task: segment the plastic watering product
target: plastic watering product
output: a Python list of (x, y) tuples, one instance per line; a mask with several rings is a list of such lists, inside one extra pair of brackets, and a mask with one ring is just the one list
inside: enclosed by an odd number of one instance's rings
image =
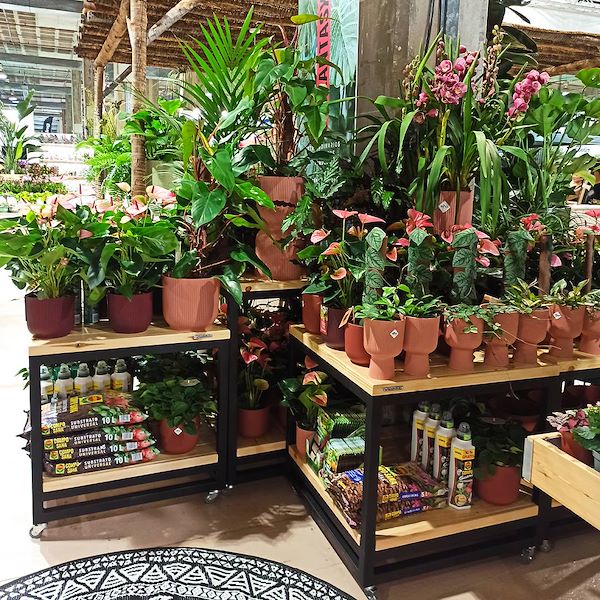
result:
[(421, 459), (423, 447), (424, 429), (424, 422), (428, 415), (429, 407), (429, 403), (424, 401), (419, 403), (418, 407), (413, 414), (412, 429), (411, 452), (411, 461), (421, 464)]
[(111, 377), (111, 386), (113, 390), (127, 392), (131, 391), (132, 385), (132, 378), (130, 374), (127, 370), (127, 366), (124, 359), (118, 359), (115, 366), (115, 370)]
[(84, 396), (93, 391), (93, 380), (90, 374), (89, 368), (87, 363), (80, 363), (78, 368), (77, 375), (74, 380), (74, 389), (76, 394), (80, 396)]
[(93, 379), (93, 387), (94, 391), (98, 391), (103, 392), (111, 388), (111, 377), (109, 373), (109, 368), (106, 362), (101, 360), (102, 361), (98, 361)]
[(435, 439), (436, 431), (441, 421), (441, 406), (435, 402), (431, 407), (429, 414), (425, 421), (424, 426), (425, 431), (423, 441), (423, 450), (421, 459), (421, 463), (424, 470), (429, 474), (433, 474), (433, 466)]
[(435, 434), (433, 473), (434, 478), (441, 482), (446, 483), (448, 482), (449, 475), (451, 444), (456, 432), (454, 428), (454, 420), (450, 411), (444, 411), (441, 422)]
[(470, 508), (472, 502), (475, 448), (471, 440), (471, 431), (468, 423), (461, 423), (458, 428), (456, 436), (453, 440), (451, 446), (449, 484), (449, 506), (456, 509), (466, 509)]
[(69, 367), (68, 365), (63, 363), (60, 367), (57, 380), (54, 385), (54, 393), (60, 398), (67, 398), (73, 394), (74, 390), (74, 384)]

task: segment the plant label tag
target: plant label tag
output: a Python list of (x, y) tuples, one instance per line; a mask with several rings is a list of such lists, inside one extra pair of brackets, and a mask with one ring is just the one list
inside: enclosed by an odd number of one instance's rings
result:
[(398, 337), (399, 333), (396, 329), (394, 329), (390, 332), (390, 336), (394, 339)]
[(438, 209), (443, 213), (445, 213), (450, 210), (451, 206), (445, 201), (443, 201), (438, 205)]
[(178, 436), (180, 436), (183, 432), (183, 431), (179, 426), (172, 431)]
[(327, 306), (321, 305), (320, 310), (320, 332), (323, 336), (327, 334), (328, 308)]
[(562, 314), (558, 311), (555, 311), (552, 316), (556, 320), (560, 320), (558, 319), (562, 318)]

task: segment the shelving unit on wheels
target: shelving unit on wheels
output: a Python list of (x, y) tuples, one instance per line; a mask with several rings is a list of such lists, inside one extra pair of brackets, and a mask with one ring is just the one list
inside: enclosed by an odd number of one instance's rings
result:
[[(229, 385), (230, 391), (229, 455), (233, 458), (229, 463), (228, 484), (233, 485), (239, 482), (273, 476), (274, 472), (273, 467), (280, 465), (282, 474), (286, 459), (286, 432), (279, 422), (273, 416), (270, 431), (260, 439), (246, 439), (237, 435), (237, 422), (239, 362), (239, 337), (237, 327), (240, 308), (232, 298), (228, 297), (227, 319), (231, 330)], [(305, 280), (278, 281), (244, 280), (241, 283), (244, 299), (253, 301), (277, 299), (286, 299), (290, 301), (294, 313), (300, 316), (301, 308), (301, 290), (309, 283)]]
[(303, 352), (319, 363), (319, 367), (366, 405), (366, 425), (363, 493), (360, 530), (352, 529), (333, 502), (320, 480), (299, 456), (290, 436), (288, 451), (292, 474), (316, 521), (349, 570), (370, 597), (376, 597), (373, 586), (395, 578), (399, 573), (408, 574), (423, 570), (455, 564), (457, 560), (478, 558), (508, 547), (520, 550), (524, 544), (541, 545), (544, 530), (538, 518), (537, 491), (524, 485), (517, 503), (506, 506), (494, 506), (475, 498), (471, 510), (459, 511), (450, 508), (438, 509), (377, 524), (377, 475), (382, 428), (382, 412), (386, 405), (408, 406), (425, 399), (437, 401), (462, 395), (482, 395), (517, 390), (536, 388), (545, 390), (545, 415), (560, 406), (560, 375), (559, 366), (547, 360), (539, 360), (537, 366), (511, 366), (505, 369), (491, 369), (478, 362), (473, 373), (458, 374), (447, 367), (447, 359), (433, 356), (430, 376), (426, 378), (412, 378), (399, 372), (392, 381), (374, 380), (368, 376), (368, 369), (351, 363), (344, 352), (328, 349), (320, 336), (310, 334), (299, 324), (290, 328), (292, 354)]
[[(208, 492), (207, 500), (213, 500), (226, 485), (228, 453), (227, 434), (230, 419), (228, 397), (229, 341), (230, 333), (227, 328), (216, 326), (205, 332), (191, 333), (175, 331), (160, 325), (153, 325), (144, 333), (123, 335), (101, 326), (85, 327), (62, 338), (51, 340), (33, 340), (29, 347), (33, 521), (32, 536), (37, 537), (48, 522), (195, 493)], [(218, 412), (215, 435), (208, 427), (201, 437), (201, 441), (192, 452), (182, 455), (159, 455), (154, 461), (99, 471), (56, 477), (45, 475), (43, 467), (43, 439), (41, 433), (40, 366), (64, 362), (129, 357), (149, 353), (160, 354), (201, 349), (218, 349)]]

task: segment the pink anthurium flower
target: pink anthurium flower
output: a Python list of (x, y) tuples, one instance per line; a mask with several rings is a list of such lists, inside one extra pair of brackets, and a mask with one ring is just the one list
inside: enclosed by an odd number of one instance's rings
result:
[(94, 235), (90, 231), (85, 229), (81, 229), (79, 232), (79, 239), (84, 239), (92, 237)]
[(358, 212), (357, 211), (337, 210), (332, 210), (333, 214), (338, 217), (345, 220), (349, 218), (358, 214)]
[(584, 214), (593, 218), (598, 219), (600, 218), (600, 209), (591, 209), (586, 211), (585, 210)]
[(306, 369), (313, 369), (317, 367), (318, 363), (312, 359), (312, 358), (307, 355), (306, 355), (304, 360), (304, 364)]
[(358, 213), (358, 217), (360, 221), (363, 225), (373, 223), (385, 223), (385, 220), (377, 217), (362, 213)]
[(397, 261), (398, 255), (397, 248), (393, 246), (386, 254), (386, 256), (390, 261), (395, 262)]
[(494, 242), (489, 239), (480, 239), (478, 247), (479, 252), (489, 254), (496, 256), (500, 255), (499, 249)]
[(148, 186), (146, 189), (147, 194), (150, 199), (157, 200), (161, 202), (165, 206), (176, 203), (176, 195), (171, 191), (166, 189), (159, 186)]
[(418, 228), (422, 229), (425, 228), (433, 227), (433, 223), (431, 222), (431, 218), (427, 215), (421, 212), (411, 208), (407, 211), (408, 217), (406, 224), (406, 231), (408, 235), (413, 231)]
[(484, 267), (489, 267), (491, 263), (489, 259), (489, 258), (482, 256), (478, 257), (475, 260)]
[(341, 254), (342, 250), (341, 246), (339, 242), (334, 242), (330, 244), (330, 246), (321, 254), (324, 256), (336, 255)]
[(267, 344), (258, 338), (254, 337), (249, 340), (247, 344), (250, 349), (258, 348), (262, 350), (267, 348)]
[(147, 207), (140, 199), (140, 197), (134, 197), (129, 205), (125, 210), (126, 214), (131, 218), (138, 218), (147, 211)]
[(331, 279), (338, 281), (346, 277), (347, 275), (347, 271), (345, 268), (341, 267), (334, 271), (331, 275)]
[(553, 267), (558, 267), (562, 266), (562, 261), (558, 255), (554, 254), (552, 254), (550, 263), (552, 268)]
[(410, 242), (409, 242), (408, 238), (400, 238), (395, 242), (393, 244), (394, 246), (407, 247), (409, 247)]
[(303, 380), (303, 385), (307, 385), (312, 384), (319, 385), (326, 379), (326, 374), (322, 372), (318, 371), (312, 371), (305, 374)]
[(330, 233), (322, 229), (318, 229), (313, 232), (311, 236), (310, 240), (312, 243), (316, 243), (320, 242), (326, 238), (327, 238)]
[(246, 365), (248, 365), (255, 361), (256, 361), (260, 358), (255, 354), (254, 354), (246, 349), (241, 347), (240, 352), (242, 357)]
[(319, 406), (323, 407), (327, 406), (328, 398), (327, 393), (323, 391), (313, 395), (312, 398), (313, 402)]

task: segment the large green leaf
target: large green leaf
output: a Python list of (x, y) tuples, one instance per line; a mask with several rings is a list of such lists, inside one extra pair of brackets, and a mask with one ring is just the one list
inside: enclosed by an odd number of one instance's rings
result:
[(252, 265), (271, 279), (272, 277), (270, 270), (257, 256), (253, 249), (249, 246), (245, 244), (239, 243), (237, 247), (230, 253), (231, 258), (237, 262)]
[(192, 202), (192, 217), (196, 227), (200, 227), (210, 222), (217, 217), (224, 208), (227, 201), (227, 197), (225, 192), (222, 188), (217, 188), (209, 191), (209, 187), (205, 183), (203, 188), (198, 190), (194, 196)]
[(228, 192), (232, 192), (236, 184), (231, 159), (228, 150), (224, 149), (219, 149), (212, 157), (206, 157), (204, 161), (206, 166), (218, 184), (224, 187)]
[(600, 67), (595, 67), (593, 68), (585, 69), (578, 72), (576, 76), (586, 87), (600, 88)]
[(250, 182), (243, 182), (235, 186), (235, 193), (245, 200), (252, 200), (257, 204), (264, 207), (274, 209), (275, 206), (271, 198), (260, 188), (254, 185)]

